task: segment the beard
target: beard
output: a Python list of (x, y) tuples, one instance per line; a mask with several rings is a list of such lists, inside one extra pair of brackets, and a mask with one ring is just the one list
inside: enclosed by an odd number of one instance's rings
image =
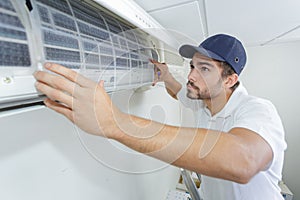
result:
[(187, 86), (190, 86), (194, 89), (191, 89), (187, 88), (187, 97), (191, 99), (201, 99), (203, 98), (201, 94), (200, 96), (200, 88), (194, 85), (192, 82), (188, 81), (187, 84)]
[(192, 87), (192, 89), (188, 88), (187, 87), (187, 92), (186, 96), (191, 99), (202, 99), (207, 98), (206, 94), (204, 97), (202, 93), (201, 95), (201, 91), (199, 87), (195, 86), (193, 82), (188, 81), (186, 85)]
[(213, 97), (217, 96), (218, 92), (222, 86), (221, 85), (222, 83), (222, 79), (219, 79), (217, 83), (213, 86), (210, 88), (208, 88), (202, 89), (194, 85), (194, 83), (189, 81), (187, 82), (187, 86), (189, 86), (192, 88), (187, 88), (187, 97), (191, 99), (195, 99), (204, 100), (213, 98)]

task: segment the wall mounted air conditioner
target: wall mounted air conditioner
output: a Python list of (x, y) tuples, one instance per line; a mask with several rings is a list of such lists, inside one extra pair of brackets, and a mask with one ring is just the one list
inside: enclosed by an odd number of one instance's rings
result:
[(32, 73), (38, 69), (43, 70), (42, 63), (48, 61), (58, 63), (73, 69), (96, 81), (101, 79), (105, 81), (105, 89), (109, 92), (136, 87), (153, 81), (153, 67), (149, 62), (149, 58), (158, 59), (159, 55), (156, 48), (162, 46), (162, 41), (172, 44), (172, 38), (162, 31), (162, 27), (144, 11), (132, 1), (114, 0), (17, 0), (0, 0), (0, 109), (41, 101), (41, 97), (35, 89)]

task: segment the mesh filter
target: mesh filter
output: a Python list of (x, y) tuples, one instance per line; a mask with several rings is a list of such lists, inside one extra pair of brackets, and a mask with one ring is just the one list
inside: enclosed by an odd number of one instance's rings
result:
[(24, 44), (16, 43), (12, 42), (0, 41), (0, 66), (5, 67), (18, 66), (23, 67), (30, 66), (30, 58), (29, 54), (28, 45)]
[(149, 63), (149, 58), (155, 58), (152, 53), (148, 35), (141, 30), (135, 30), (134, 26), (102, 7), (92, 0), (29, 0), (32, 6), (31, 10), (26, 7), (25, 1), (15, 0), (0, 0), (0, 108), (4, 106), (1, 102), (5, 102), (9, 99), (8, 105), (16, 105), (23, 104), (23, 101), (39, 101), (38, 94), (33, 84), (34, 80), (32, 73), (36, 70), (42, 68), (41, 62), (53, 62), (63, 65), (76, 71), (95, 81), (104, 80), (105, 87), (108, 92), (125, 89), (138, 87), (153, 80), (153, 65)]
[(6, 10), (9, 10), (15, 12), (15, 10), (12, 5), (10, 1), (11, 0), (3, 0), (1, 1), (0, 2), (0, 8), (2, 8)]
[[(23, 14), (16, 13), (16, 10), (11, 2), (12, 0), (0, 1), (0, 63), (0, 67), (37, 67), (32, 65), (31, 60), (36, 61), (36, 59), (58, 63), (74, 69), (93, 70), (88, 74), (93, 74), (94, 78), (103, 74), (107, 74), (109, 80), (118, 81), (118, 75), (117, 70), (126, 70), (129, 74), (133, 68), (135, 73), (141, 73), (136, 69), (146, 69), (147, 67), (152, 70), (152, 65), (149, 65), (149, 58), (153, 58), (151, 51), (150, 44), (146, 34), (141, 31), (135, 31), (133, 26), (122, 20), (117, 16), (100, 7), (88, 3), (88, 1), (74, 0), (30, 0), (33, 6), (32, 15), (27, 15), (28, 19), (24, 20), (28, 27), (27, 31), (18, 16), (26, 16)], [(28, 32), (32, 38), (39, 37), (35, 44), (28, 44)], [(42, 45), (43, 52), (37, 50), (33, 45)], [(134, 83), (143, 83), (145, 78), (140, 79), (136, 78)], [(34, 52), (37, 58), (31, 58), (30, 50)], [(34, 26), (34, 31), (40, 31), (40, 33), (32, 32), (30, 25)], [(110, 84), (115, 86), (119, 83), (115, 82)], [(153, 76), (151, 71), (148, 75)], [(32, 49), (28, 46), (32, 45)], [(129, 79), (128, 84), (131, 83)]]
[(26, 32), (24, 27), (16, 13), (16, 12), (11, 3), (10, 0), (0, 1), (0, 8), (2, 8), (0, 11), (0, 68), (7, 67), (30, 67), (31, 62)]

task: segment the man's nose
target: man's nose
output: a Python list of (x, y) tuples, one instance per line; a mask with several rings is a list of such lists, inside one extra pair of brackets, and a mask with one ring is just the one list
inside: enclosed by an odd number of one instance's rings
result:
[(197, 79), (196, 80), (197, 74), (197, 73), (195, 69), (191, 69), (191, 70), (188, 76), (188, 80), (191, 82), (195, 82)]

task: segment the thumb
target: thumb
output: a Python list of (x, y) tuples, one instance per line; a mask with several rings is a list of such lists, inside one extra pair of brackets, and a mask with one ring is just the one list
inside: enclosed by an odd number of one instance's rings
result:
[(155, 86), (156, 84), (156, 82), (152, 82), (152, 86)]
[(152, 82), (152, 86), (154, 86), (160, 81), (157, 79)]
[(104, 80), (100, 80), (98, 84), (98, 85), (104, 89)]

